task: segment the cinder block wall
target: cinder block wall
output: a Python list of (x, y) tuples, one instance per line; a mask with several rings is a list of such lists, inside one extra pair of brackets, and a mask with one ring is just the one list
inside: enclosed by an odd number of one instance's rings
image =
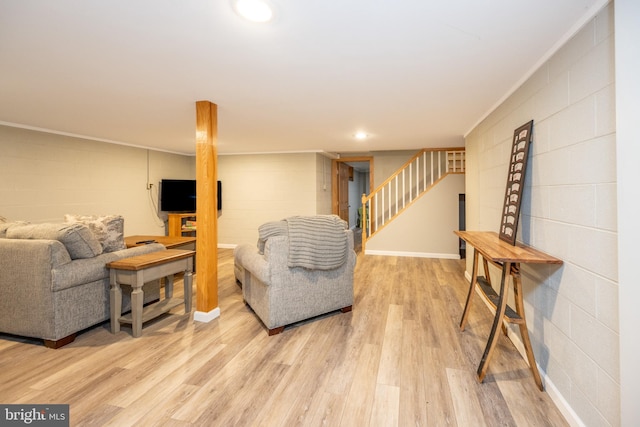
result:
[[(329, 214), (331, 189), (330, 174), (331, 167), (330, 160), (316, 153), (281, 153), (271, 154), (220, 155), (218, 159), (218, 179), (222, 181), (223, 207), (218, 219), (218, 244), (224, 247), (232, 247), (237, 244), (246, 243), (256, 244), (258, 237), (258, 227), (268, 221), (280, 220), (293, 215)], [(323, 183), (327, 184), (327, 191), (323, 190)]]
[[(158, 212), (158, 184), (162, 178), (181, 179), (195, 179), (195, 157), (150, 150), (50, 133), (5, 126), (0, 126), (0, 215), (12, 220), (22, 220), (35, 223), (63, 221), (65, 214), (119, 214), (125, 217), (125, 235), (140, 234), (165, 235), (166, 214)], [(152, 188), (147, 189), (147, 183), (152, 184)]]
[(471, 230), (498, 230), (507, 176), (507, 168), (514, 130), (529, 120), (534, 119), (534, 132), (518, 239), (564, 260), (563, 267), (527, 267), (523, 269), (527, 318), (537, 360), (547, 380), (547, 390), (570, 417), (576, 416), (587, 425), (620, 425), (619, 406), (620, 399), (616, 199), (616, 161), (613, 4), (609, 4), (524, 83), (520, 88), (473, 130), (466, 138), (467, 164), (467, 227)]

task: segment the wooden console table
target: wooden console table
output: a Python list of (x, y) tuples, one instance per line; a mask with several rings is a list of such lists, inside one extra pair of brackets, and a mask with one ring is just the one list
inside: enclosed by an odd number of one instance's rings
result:
[[(494, 349), (498, 338), (498, 330), (503, 322), (518, 324), (523, 341), (528, 361), (538, 388), (542, 391), (543, 385), (537, 367), (527, 328), (522, 291), (520, 268), (520, 263), (557, 264), (562, 264), (561, 260), (518, 242), (515, 246), (499, 239), (498, 234), (494, 232), (470, 231), (454, 231), (454, 233), (474, 248), (474, 253), (471, 282), (465, 306), (460, 323), (460, 329), (464, 331), (471, 304), (476, 286), (495, 309), (495, 316), (486, 347), (477, 371), (478, 379), (481, 383), (484, 378)], [(499, 291), (495, 291), (492, 286), (488, 266), (488, 262), (501, 269), (501, 281)], [(509, 275), (513, 279), (515, 310), (507, 305)], [(485, 277), (478, 276), (479, 259), (482, 254)]]
[[(120, 323), (127, 323), (132, 325), (132, 336), (140, 337), (143, 323), (169, 311), (173, 308), (184, 303), (186, 313), (191, 312), (192, 298), (192, 268), (195, 251), (174, 249), (168, 249), (110, 262), (106, 265), (110, 270), (110, 298), (111, 332), (116, 334), (120, 329)], [(165, 298), (153, 304), (143, 307), (144, 294), (143, 289), (144, 284), (165, 277)], [(122, 295), (121, 284), (130, 285), (132, 289), (131, 296), (131, 311), (129, 315), (122, 316)], [(173, 274), (184, 272), (184, 299), (173, 298)]]

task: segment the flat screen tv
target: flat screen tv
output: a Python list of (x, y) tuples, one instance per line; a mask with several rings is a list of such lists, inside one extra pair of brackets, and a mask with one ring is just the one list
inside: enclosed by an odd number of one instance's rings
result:
[[(160, 189), (160, 210), (168, 212), (196, 212), (196, 180), (162, 179)], [(221, 181), (217, 181), (218, 198), (217, 209), (222, 210), (222, 196)]]
[(163, 179), (161, 182), (160, 191), (160, 210), (168, 212), (196, 212), (196, 180)]

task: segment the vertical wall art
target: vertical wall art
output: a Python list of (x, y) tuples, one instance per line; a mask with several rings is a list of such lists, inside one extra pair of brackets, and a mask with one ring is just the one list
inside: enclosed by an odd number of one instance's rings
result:
[(499, 235), (500, 239), (509, 243), (515, 245), (523, 189), (529, 151), (532, 135), (533, 119), (531, 121), (521, 126), (514, 131), (513, 145), (511, 150), (511, 154), (505, 195), (505, 199)]

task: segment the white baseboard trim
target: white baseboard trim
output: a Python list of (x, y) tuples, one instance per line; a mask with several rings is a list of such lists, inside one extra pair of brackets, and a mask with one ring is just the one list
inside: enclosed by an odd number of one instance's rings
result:
[(220, 243), (216, 246), (219, 248), (226, 249), (233, 249), (238, 245), (236, 244), (230, 244)]
[[(571, 427), (585, 427), (585, 425), (579, 417), (571, 407), (567, 401), (537, 362), (536, 363), (539, 372), (543, 380), (545, 390), (558, 409), (562, 414)], [(512, 342), (524, 361), (528, 364), (526, 353), (519, 331), (517, 332), (510, 327), (507, 327), (507, 336)], [(493, 311), (493, 307), (483, 298), (480, 298), (490, 310)], [(471, 275), (465, 271), (465, 277), (467, 282), (471, 283)], [(480, 294), (480, 293), (476, 288), (476, 293)]]
[(221, 308), (217, 307), (216, 308), (208, 312), (195, 311), (194, 314), (194, 321), (200, 322), (207, 323), (219, 317), (220, 315), (220, 309)]
[(582, 421), (552, 382), (543, 371), (540, 370), (544, 380), (545, 390), (558, 409), (564, 417), (571, 427), (586, 427), (586, 424)]
[(408, 257), (431, 258), (454, 259), (460, 259), (459, 254), (428, 253), (418, 252), (392, 251), (373, 250), (365, 249), (365, 255), (374, 255), (389, 256)]
[[(539, 372), (543, 380), (545, 390), (558, 409), (567, 421), (572, 427), (585, 427), (585, 425), (571, 407), (563, 395), (559, 391), (537, 362), (536, 363)], [(508, 326), (507, 331), (507, 336), (512, 342), (526, 363), (528, 364), (525, 348), (520, 335), (515, 330)]]

